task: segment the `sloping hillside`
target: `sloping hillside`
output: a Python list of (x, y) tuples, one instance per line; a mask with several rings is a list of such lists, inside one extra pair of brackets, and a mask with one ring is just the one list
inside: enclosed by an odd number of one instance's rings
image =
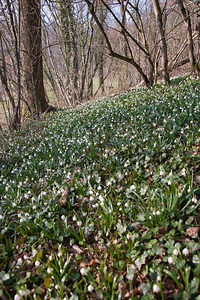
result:
[(171, 299), (199, 299), (200, 285), (200, 248), (199, 235), (200, 213), (199, 209), (200, 187), (200, 80), (187, 80), (169, 88), (160, 86), (148, 90), (140, 89), (90, 103), (75, 109), (64, 110), (49, 116), (40, 123), (31, 123), (22, 131), (10, 137), (0, 162), (0, 298), (5, 299)]

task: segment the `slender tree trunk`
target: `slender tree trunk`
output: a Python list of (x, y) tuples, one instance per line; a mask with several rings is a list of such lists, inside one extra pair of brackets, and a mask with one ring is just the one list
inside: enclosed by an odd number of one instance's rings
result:
[(177, 0), (177, 2), (179, 6), (182, 16), (184, 20), (184, 22), (187, 32), (188, 47), (188, 51), (189, 59), (191, 67), (191, 70), (194, 70), (196, 61), (195, 62), (194, 47), (192, 35), (191, 18), (190, 20), (189, 14), (187, 10), (184, 5), (183, 0)]
[(21, 6), (21, 20), (22, 24), (21, 29), (22, 58), (23, 65), (24, 85), (24, 96), (32, 111), (32, 113), (39, 115), (41, 113), (46, 111), (49, 106), (45, 96), (43, 77), (42, 49), (41, 34), (41, 23), (40, 4), (40, 0), (20, 0)]
[(165, 84), (171, 83), (170, 82), (168, 68), (168, 60), (167, 45), (165, 37), (165, 33), (163, 24), (162, 15), (159, 0), (152, 0), (154, 11), (156, 18), (158, 29), (161, 41), (161, 54), (162, 72), (162, 76)]

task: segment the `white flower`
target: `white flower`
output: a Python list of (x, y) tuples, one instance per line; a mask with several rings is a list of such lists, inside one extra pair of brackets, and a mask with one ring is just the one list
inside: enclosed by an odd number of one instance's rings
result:
[(87, 276), (87, 270), (85, 268), (81, 268), (80, 271), (81, 275), (85, 276), (86, 274)]
[(22, 299), (20, 295), (18, 294), (17, 293), (14, 297), (14, 300), (21, 300)]
[(184, 167), (181, 172), (182, 177), (183, 176), (186, 176), (186, 171)]
[(169, 257), (168, 259), (168, 263), (171, 264), (175, 263), (174, 262), (174, 261), (173, 257)]
[(3, 218), (2, 214), (1, 216), (0, 214), (0, 220), (4, 219)]
[(189, 256), (189, 250), (186, 248), (185, 247), (182, 251), (183, 255), (187, 256), (188, 254)]
[(3, 276), (2, 281), (6, 281), (10, 279), (10, 275), (11, 274), (7, 273)]
[(104, 199), (102, 195), (100, 195), (99, 198), (100, 202), (104, 202)]
[(196, 204), (197, 203), (197, 199), (194, 197), (193, 199), (192, 197), (192, 202)]
[(157, 277), (157, 281), (161, 281), (161, 276), (159, 274)]
[(132, 191), (136, 189), (136, 186), (135, 185), (131, 185), (130, 187), (130, 191), (131, 189)]
[(76, 216), (73, 216), (72, 220), (75, 221), (76, 221)]
[(35, 262), (35, 266), (38, 267), (39, 267), (40, 263), (37, 259)]
[(126, 236), (127, 239), (130, 239), (131, 237), (132, 236), (128, 233)]
[(173, 252), (173, 254), (177, 256), (179, 253), (177, 249), (174, 249)]
[(24, 297), (22, 296), (26, 296), (31, 292), (29, 290), (19, 290), (19, 291), (20, 296)]
[(156, 284), (154, 284), (153, 287), (153, 292), (155, 293), (159, 293), (160, 291), (160, 287)]
[(47, 268), (47, 273), (50, 274), (52, 274), (50, 273), (54, 270), (51, 268)]
[(89, 285), (88, 288), (88, 292), (92, 292), (94, 289), (95, 288), (91, 285)]
[(161, 214), (160, 211), (157, 211), (156, 214), (159, 215)]
[(79, 226), (83, 225), (82, 224), (82, 221), (78, 221), (77, 224)]

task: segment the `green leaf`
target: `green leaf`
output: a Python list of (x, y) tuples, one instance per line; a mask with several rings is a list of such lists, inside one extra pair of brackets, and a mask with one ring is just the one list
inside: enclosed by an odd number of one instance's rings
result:
[(78, 273), (74, 273), (76, 274), (73, 274), (71, 278), (72, 278), (73, 281), (75, 281), (79, 279), (80, 278), (80, 274)]
[(127, 273), (126, 278), (131, 281), (132, 281), (134, 277), (135, 273), (135, 266), (134, 265), (130, 265), (129, 264)]
[(126, 263), (125, 261), (121, 260), (120, 260), (118, 264), (119, 264), (119, 268), (122, 270), (124, 267)]
[(174, 248), (174, 240), (172, 239), (169, 240), (163, 245), (170, 250), (173, 250)]
[(154, 246), (152, 249), (153, 252), (157, 255), (162, 255), (163, 249), (162, 248), (158, 246)]
[(141, 290), (143, 294), (143, 295), (147, 295), (147, 294), (151, 289), (151, 285), (148, 283), (144, 283), (140, 285)]
[(195, 277), (195, 279), (194, 277), (189, 285), (189, 289), (191, 294), (193, 294), (197, 293), (199, 287), (200, 279)]
[(172, 278), (177, 285), (180, 291), (183, 291), (183, 287), (180, 282), (179, 282), (177, 278), (178, 278), (177, 273), (176, 273), (173, 271), (171, 272), (167, 270), (164, 270), (165, 273), (170, 277), (171, 277), (171, 280)]

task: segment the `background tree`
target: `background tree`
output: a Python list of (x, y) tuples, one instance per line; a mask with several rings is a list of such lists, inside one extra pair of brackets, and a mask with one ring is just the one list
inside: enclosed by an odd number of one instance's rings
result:
[(156, 16), (157, 26), (160, 38), (161, 45), (160, 49), (161, 55), (162, 71), (162, 75), (163, 79), (166, 84), (170, 82), (168, 68), (168, 58), (167, 45), (165, 37), (165, 30), (163, 20), (163, 13), (162, 13), (159, 0), (152, 0), (155, 16)]
[(182, 0), (177, 0), (177, 3), (180, 9), (183, 19), (187, 31), (188, 49), (188, 54), (191, 67), (191, 70), (194, 70), (196, 62), (195, 57), (194, 50), (193, 37), (191, 21), (190, 14), (188, 10), (184, 4), (184, 1)]
[(41, 30), (41, 5), (40, 0), (20, 0), (21, 26), (21, 46), (22, 56), (23, 76), (24, 80), (23, 85), (23, 90), (24, 96), (29, 106), (31, 113), (35, 113), (38, 115), (41, 113), (46, 111), (49, 105), (47, 101), (44, 88), (43, 75), (42, 49)]
[[(139, 85), (145, 85), (149, 87), (161, 79), (168, 83), (168, 77), (190, 72), (190, 66), (189, 41), (193, 44), (193, 61), (198, 66), (199, 59), (200, 19), (200, 11), (199, 2), (195, 0), (180, 0), (185, 9), (186, 17), (182, 13), (177, 1), (173, 0), (162, 1), (154, 0), (150, 1), (132, 0), (84, 0), (60, 1), (43, 0), (41, 5), (40, 0), (0, 0), (0, 100), (0, 124), (2, 115), (10, 130), (20, 128), (22, 103), (34, 114), (39, 114), (49, 109), (50, 105), (59, 106), (74, 106), (86, 100), (103, 95), (129, 89)], [(191, 24), (190, 39), (185, 26), (189, 19)], [(160, 18), (155, 13), (156, 4)], [(162, 33), (157, 30), (158, 23)]]

